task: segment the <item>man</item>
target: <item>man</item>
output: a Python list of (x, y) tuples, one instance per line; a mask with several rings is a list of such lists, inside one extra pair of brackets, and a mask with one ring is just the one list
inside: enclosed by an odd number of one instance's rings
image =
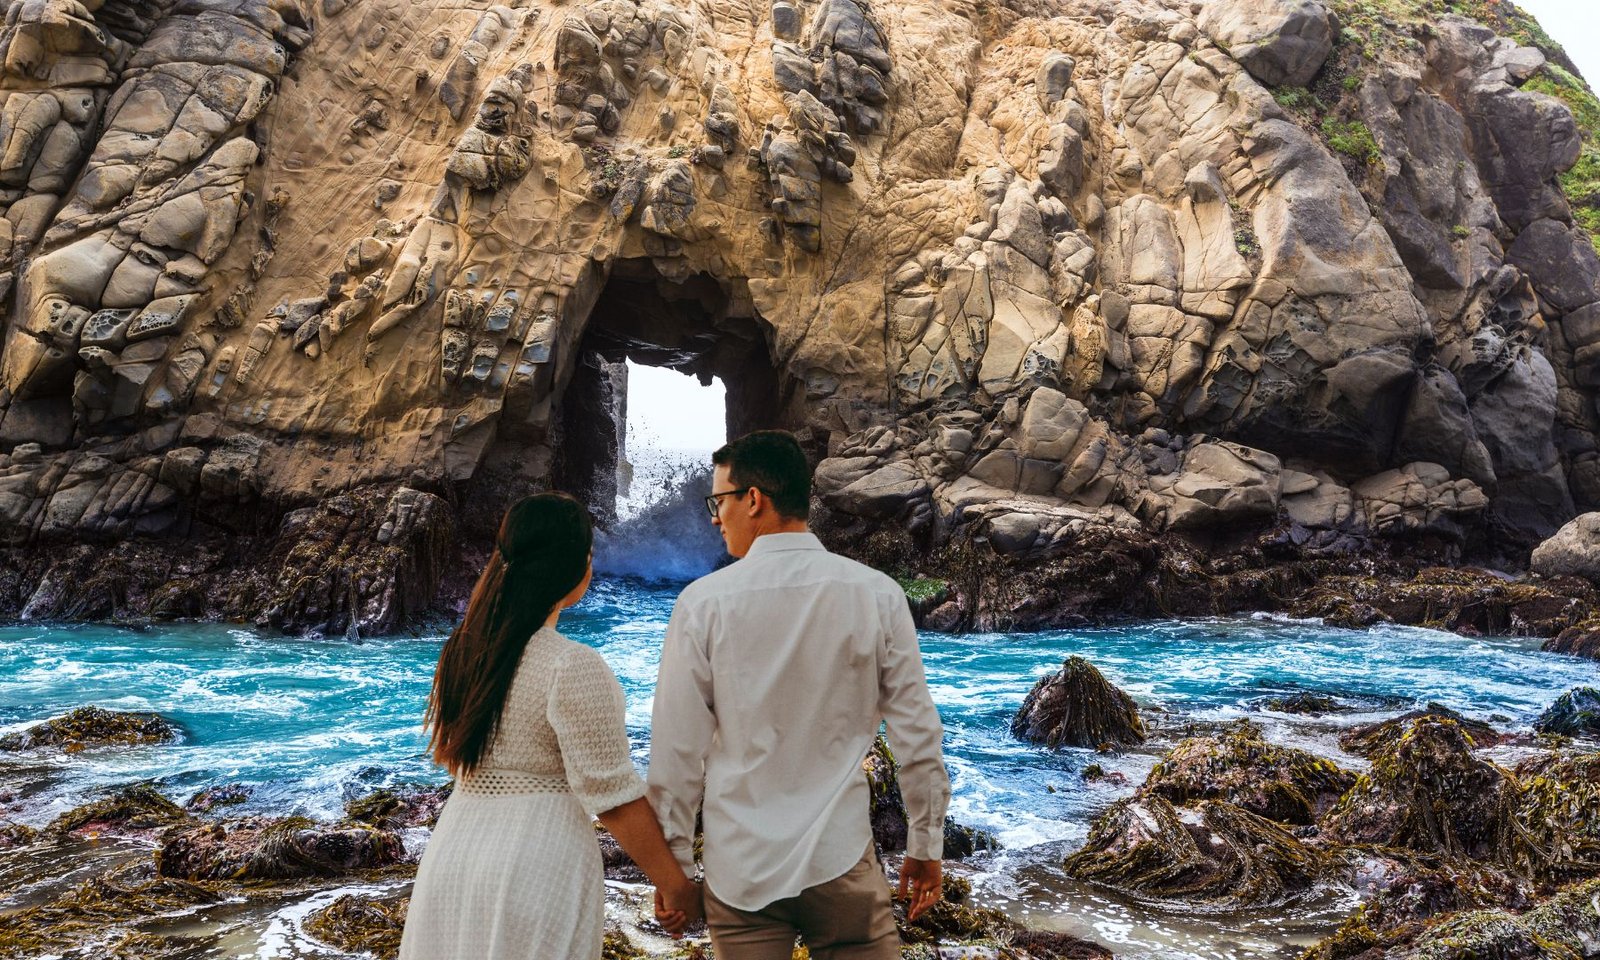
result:
[(897, 757), (910, 830), (899, 890), (916, 918), (940, 897), (943, 827), (950, 788), (942, 757), (943, 727), (931, 699), (906, 598), (893, 579), (826, 550), (807, 527), (812, 472), (793, 435), (763, 430), (718, 449), (708, 507), (736, 563), (692, 583), (678, 599), (667, 630), (653, 708), (649, 793), (669, 844), (686, 869), (692, 868), (695, 819), (703, 799), (705, 911), (718, 960), (789, 960), (797, 934), (818, 960), (898, 960), (900, 949), (886, 880), (873, 850), (869, 819), (869, 790), (862, 765), (883, 720)]

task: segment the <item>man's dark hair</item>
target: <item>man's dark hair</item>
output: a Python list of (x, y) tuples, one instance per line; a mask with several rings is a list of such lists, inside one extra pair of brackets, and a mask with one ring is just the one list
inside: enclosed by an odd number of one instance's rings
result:
[(802, 449), (793, 434), (778, 429), (753, 432), (730, 442), (714, 452), (712, 456), (713, 465), (729, 467), (729, 479), (737, 487), (755, 487), (767, 495), (780, 515), (790, 519), (806, 520), (809, 516), (812, 470)]

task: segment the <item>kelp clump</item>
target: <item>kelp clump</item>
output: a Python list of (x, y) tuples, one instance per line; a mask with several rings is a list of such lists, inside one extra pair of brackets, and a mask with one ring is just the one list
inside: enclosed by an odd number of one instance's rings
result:
[(305, 920), (304, 931), (313, 938), (348, 953), (368, 953), (381, 960), (392, 960), (397, 956), (410, 898), (394, 902), (386, 902), (365, 897), (347, 894), (339, 897), (327, 906), (313, 912)]
[(219, 885), (156, 876), (148, 861), (140, 860), (92, 878), (47, 903), (0, 915), (0, 957), (34, 957), (44, 953), (59, 953), (103, 945), (118, 932), (117, 926), (155, 915), (223, 901), (224, 895)]
[(155, 857), (160, 875), (198, 880), (222, 880), (285, 879), (314, 876), (333, 876), (400, 863), (406, 856), (403, 843), (395, 832), (349, 823), (322, 825), (303, 817), (268, 818), (252, 817), (169, 831)]
[(1513, 838), (1511, 817), (1517, 801), (1517, 784), (1503, 769), (1472, 756), (1473, 743), (1456, 721), (1429, 715), (1413, 720), (1397, 740), (1373, 754), (1371, 767), (1320, 824), (1326, 838), (1353, 844), (1374, 844), (1488, 861), (1504, 854)]
[(1138, 745), (1146, 739), (1146, 729), (1133, 698), (1107, 681), (1090, 662), (1078, 655), (1067, 659), (1058, 673), (1040, 680), (1027, 696), (1011, 726), (1012, 735), (1055, 749), (1070, 747), (1102, 749)]
[(1279, 824), (1222, 801), (1204, 801), (1193, 807), (1177, 808), (1160, 796), (1148, 795), (1121, 800), (1094, 822), (1085, 847), (1064, 861), (1068, 875), (1150, 899), (1198, 901), (1223, 906), (1257, 906), (1284, 902), (1312, 888), (1328, 869), (1325, 854), (1307, 846)]
[(1018, 960), (1110, 960), (1112, 953), (1098, 944), (1063, 933), (1029, 930), (995, 910), (975, 906), (971, 902), (971, 883), (947, 873), (942, 876), (942, 897), (914, 922), (907, 922), (903, 904), (896, 902), (895, 917), (906, 957), (924, 956), (923, 949), (952, 942), (968, 947), (991, 947), (996, 956)]
[(1353, 727), (1338, 738), (1341, 748), (1356, 755), (1371, 758), (1380, 750), (1393, 745), (1419, 718), (1431, 717), (1451, 720), (1467, 736), (1473, 749), (1497, 745), (1507, 739), (1488, 724), (1467, 718), (1452, 709), (1437, 703), (1429, 703), (1425, 708), (1409, 712), (1391, 719)]
[(78, 807), (61, 815), (49, 824), (45, 832), (57, 836), (73, 832), (115, 830), (145, 830), (167, 827), (187, 820), (189, 815), (163, 794), (146, 784), (136, 784), (117, 791), (103, 798)]
[(92, 746), (113, 745), (139, 745), (169, 743), (177, 739), (177, 727), (157, 714), (114, 711), (96, 707), (83, 707), (19, 731), (0, 737), (0, 751), (19, 751), (55, 746), (72, 753)]
[(1522, 762), (1514, 770), (1522, 788), (1513, 817), (1518, 841), (1513, 850), (1524, 873), (1543, 883), (1560, 883), (1600, 876), (1600, 752), (1568, 755), (1551, 755)]
[(400, 789), (383, 788), (347, 803), (345, 809), (346, 816), (350, 821), (384, 829), (398, 829), (417, 826), (432, 827), (436, 825), (440, 814), (453, 789), (453, 783), (439, 787)]
[(1156, 765), (1141, 788), (1144, 793), (1158, 795), (1180, 805), (1199, 800), (1225, 800), (1257, 815), (1288, 824), (1310, 824), (1352, 786), (1356, 777), (1327, 760), (1301, 750), (1272, 745), (1266, 741), (1259, 726), (1242, 720), (1218, 737), (1196, 737), (1183, 740)]

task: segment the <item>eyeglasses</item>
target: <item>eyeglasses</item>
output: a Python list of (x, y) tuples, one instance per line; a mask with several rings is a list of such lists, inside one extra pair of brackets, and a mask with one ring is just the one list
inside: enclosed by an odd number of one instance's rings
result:
[(714, 519), (718, 516), (721, 498), (734, 495), (741, 495), (752, 489), (758, 489), (752, 486), (712, 494), (705, 497), (704, 501), (709, 515)]

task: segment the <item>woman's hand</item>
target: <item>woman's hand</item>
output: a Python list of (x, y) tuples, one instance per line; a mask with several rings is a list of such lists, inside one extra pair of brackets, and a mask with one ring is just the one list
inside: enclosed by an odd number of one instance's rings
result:
[(656, 888), (655, 897), (655, 911), (657, 922), (675, 937), (682, 937), (682, 931), (691, 923), (704, 917), (702, 884), (684, 878), (682, 883), (675, 883), (671, 889)]

